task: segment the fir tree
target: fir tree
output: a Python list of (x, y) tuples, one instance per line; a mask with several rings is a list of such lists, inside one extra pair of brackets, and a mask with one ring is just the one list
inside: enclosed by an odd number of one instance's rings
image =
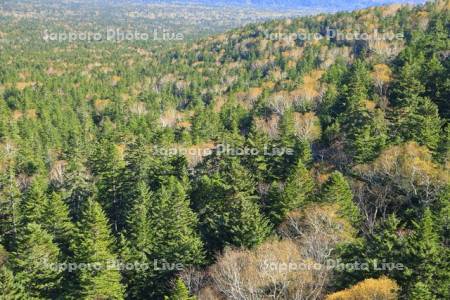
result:
[(268, 173), (269, 166), (264, 152), (266, 147), (269, 145), (270, 138), (264, 133), (258, 131), (253, 125), (248, 136), (246, 140), (246, 146), (250, 149), (258, 149), (258, 155), (249, 155), (244, 157), (244, 162), (248, 168), (255, 176), (257, 178), (265, 179), (271, 177)]
[(102, 141), (97, 147), (93, 161), (92, 169), (97, 178), (96, 186), (97, 186), (99, 201), (105, 211), (111, 222), (114, 233), (117, 233), (124, 228), (128, 206), (121, 192), (122, 179), (121, 179), (123, 168), (126, 164), (120, 156), (118, 148), (115, 144), (109, 141)]
[(292, 171), (287, 180), (282, 191), (276, 185), (272, 185), (271, 197), (268, 209), (271, 220), (276, 224), (278, 224), (283, 221), (287, 213), (304, 205), (314, 188), (314, 182), (307, 168), (306, 168), (300, 159)]
[(78, 221), (81, 216), (86, 202), (93, 195), (94, 185), (93, 187), (92, 177), (86, 167), (86, 159), (82, 157), (82, 153), (76, 151), (68, 162), (67, 168), (64, 173), (64, 180), (62, 188), (64, 192), (64, 200), (68, 205), (71, 217), (74, 221)]
[[(400, 221), (395, 215), (390, 215), (383, 223), (377, 226), (374, 233), (368, 237), (366, 243), (361, 251), (362, 261), (368, 264), (370, 270), (358, 271), (356, 275), (366, 277), (378, 277), (384, 275), (390, 277), (403, 285), (411, 280), (411, 266), (404, 252), (407, 246), (406, 240), (400, 237), (397, 233), (405, 230)], [(403, 269), (399, 268), (394, 268), (391, 270), (382, 271), (380, 268), (376, 269), (375, 266), (379, 266), (384, 261), (403, 265)]]
[(347, 218), (354, 224), (356, 224), (360, 218), (359, 210), (353, 201), (353, 195), (350, 187), (347, 181), (341, 172), (335, 171), (330, 176), (330, 177), (324, 185), (321, 193), (320, 197), (323, 202), (334, 203), (339, 204), (341, 208), (340, 213)]
[(64, 254), (68, 255), (70, 244), (71, 239), (73, 238), (75, 226), (71, 221), (69, 214), (69, 210), (67, 206), (62, 199), (60, 195), (54, 192), (45, 204), (43, 213), (42, 224), (43, 228), (54, 237), (54, 242), (57, 243)]
[(168, 182), (162, 186), (155, 197), (151, 197), (150, 208), (150, 229), (152, 233), (151, 238), (152, 238), (153, 250), (159, 250), (151, 254), (173, 262), (182, 262), (187, 265), (201, 263), (202, 261), (202, 242), (195, 232), (197, 224), (197, 218), (190, 208), (189, 202), (183, 185), (174, 177), (169, 177)]
[(386, 144), (387, 136), (387, 130), (383, 112), (378, 109), (371, 111), (367, 110), (365, 107), (359, 106), (345, 113), (346, 122), (345, 123), (346, 150), (353, 158), (356, 163), (364, 163), (372, 160), (376, 158)]
[(448, 271), (448, 262), (446, 262), (445, 257), (448, 253), (448, 249), (445, 249), (440, 245), (438, 232), (435, 227), (432, 213), (430, 209), (426, 208), (415, 234), (410, 240), (410, 245), (409, 250), (411, 257), (411, 263), (414, 267), (414, 276), (416, 280), (421, 282), (427, 286), (433, 294), (439, 298), (445, 298), (449, 296), (448, 285), (450, 281), (450, 275)]
[(0, 240), (5, 247), (9, 250), (12, 249), (16, 240), (17, 234), (19, 228), (20, 216), (21, 193), (15, 179), (15, 172), (10, 166), (7, 171), (0, 174), (0, 213), (2, 217), (0, 220)]
[(314, 183), (308, 169), (306, 168), (300, 159), (292, 171), (287, 180), (285, 186), (283, 196), (286, 209), (291, 209), (300, 207), (306, 201), (309, 194), (313, 191), (314, 187)]
[(291, 124), (292, 118), (291, 113), (289, 112), (282, 117), (287, 119), (281, 122), (287, 127), (281, 131), (286, 132), (281, 135), (280, 140), (276, 140), (269, 144), (268, 153), (273, 153), (277, 150), (282, 152), (282, 154), (269, 154), (269, 172), (272, 180), (286, 181), (291, 169), (300, 159), (305, 165), (309, 165), (313, 161), (311, 145), (310, 142), (305, 139), (299, 139), (295, 134), (290, 127), (294, 125)]
[(22, 206), (22, 213), (21, 211), (22, 219), (22, 223), (26, 224), (34, 222), (35, 223), (41, 224), (43, 217), (45, 206), (46, 206), (47, 198), (45, 194), (45, 189), (43, 184), (40, 180), (35, 180), (32, 184), (29, 190), (26, 194)]
[(60, 252), (57, 246), (54, 244), (52, 236), (39, 225), (35, 223), (29, 223), (20, 233), (17, 243), (17, 249), (13, 254), (12, 260), (16, 277), (23, 285), (26, 289), (30, 297), (45, 298), (51, 298), (55, 296), (61, 279), (61, 271), (58, 267), (60, 262)]
[[(391, 114), (391, 118), (393, 121), (394, 129), (393, 136), (400, 137), (404, 140), (416, 140), (420, 145), (424, 145), (433, 151), (437, 149), (440, 140), (441, 124), (437, 105), (432, 102), (429, 98), (425, 97), (426, 88), (422, 82), (422, 71), (421, 66), (424, 60), (423, 54), (415, 58), (411, 58), (407, 60), (400, 70), (399, 75), (395, 82), (391, 96), (394, 107)], [(406, 49), (406, 53), (411, 50)]]
[(410, 300), (435, 300), (436, 298), (432, 293), (427, 285), (421, 282), (417, 282), (413, 287), (411, 293)]
[(441, 138), (441, 121), (439, 117), (438, 109), (437, 105), (427, 98), (422, 98), (419, 102), (417, 107), (414, 113), (411, 117), (409, 127), (412, 132), (411, 134), (411, 138), (418, 142), (420, 145), (424, 145), (433, 151), (437, 149)]
[[(140, 181), (137, 186), (137, 199), (134, 200), (134, 203), (127, 220), (127, 236), (129, 237), (127, 241), (122, 236), (122, 242), (127, 244), (121, 246), (121, 255), (126, 262), (145, 264), (151, 264), (148, 257), (149, 253), (151, 253), (153, 241), (153, 229), (151, 228), (149, 211), (150, 207), (150, 203), (152, 195), (143, 181)], [(153, 271), (137, 268), (123, 273), (127, 281), (127, 289), (129, 296), (137, 299), (151, 296), (151, 285), (149, 284)]]
[(358, 60), (352, 65), (345, 81), (344, 92), (345, 102), (344, 100), (345, 111), (349, 112), (354, 110), (361, 106), (361, 103), (368, 100), (368, 96), (370, 81), (369, 82), (370, 76), (366, 65), (362, 60)]
[(27, 295), (23, 286), (16, 276), (5, 266), (0, 266), (0, 300), (26, 300), (30, 298)]
[(439, 196), (438, 203), (438, 209), (439, 213), (438, 218), (438, 226), (441, 239), (444, 246), (449, 247), (450, 245), (450, 183), (442, 190)]
[(444, 162), (448, 160), (450, 160), (450, 124), (447, 124), (444, 129), (443, 132), (438, 150), (438, 158), (440, 162)]
[(372, 160), (377, 156), (384, 146), (387, 140), (385, 121), (383, 112), (378, 109), (369, 110), (365, 107), (369, 99), (369, 86), (370, 82), (367, 67), (363, 62), (358, 61), (352, 66), (345, 83), (342, 102), (344, 106), (343, 113), (341, 117), (344, 122), (345, 144), (347, 152), (351, 155), (356, 163), (363, 163)]
[[(146, 146), (145, 143), (141, 137), (139, 137), (136, 142), (127, 145), (127, 150), (125, 153), (125, 159), (126, 167), (124, 171), (124, 175), (126, 179), (124, 183), (125, 185), (125, 190), (129, 189), (131, 194), (132, 193), (136, 192), (136, 183), (143, 181), (150, 185), (150, 182), (146, 182), (151, 169), (156, 163), (154, 158), (149, 150), (156, 150)], [(131, 198), (133, 199), (138, 196), (135, 195)]]
[(78, 227), (78, 235), (75, 241), (72, 245), (72, 250), (74, 254), (74, 262), (78, 264), (87, 264), (92, 268), (78, 268), (77, 273), (78, 284), (77, 293), (78, 297), (82, 299), (124, 299), (124, 289), (121, 283), (121, 277), (119, 271), (107, 265), (112, 262), (117, 262), (117, 258), (115, 254), (111, 252), (113, 245), (113, 241), (106, 217), (99, 204), (91, 198), (88, 202)]
[(140, 181), (137, 186), (138, 193), (138, 197), (134, 200), (134, 204), (130, 213), (127, 220), (129, 231), (129, 239), (132, 243), (135, 250), (140, 253), (144, 253), (149, 250), (152, 243), (151, 236), (152, 238), (149, 215), (150, 203), (152, 195), (143, 181)]
[[(167, 181), (155, 195), (150, 197), (150, 204), (148, 228), (143, 228), (143, 223), (139, 224), (139, 231), (144, 230), (150, 233), (150, 236), (146, 237), (147, 241), (144, 246), (143, 239), (141, 246), (148, 247), (148, 250), (143, 249), (143, 253), (148, 261), (154, 268), (146, 274), (140, 274), (144, 280), (147, 276), (151, 277), (143, 287), (145, 293), (145, 297), (163, 297), (169, 288), (169, 282), (178, 271), (177, 268), (181, 263), (184, 267), (203, 263), (204, 256), (202, 241), (194, 230), (197, 226), (197, 218), (190, 208), (184, 186), (174, 177), (169, 177)], [(163, 264), (167, 266), (174, 266), (169, 268), (165, 267), (161, 268)], [(150, 195), (143, 195), (147, 198)], [(145, 238), (141, 236), (138, 238)]]
[[(406, 61), (402, 67), (400, 68), (398, 78), (394, 83), (393, 88), (391, 94), (392, 101), (394, 105), (398, 108), (403, 108), (414, 107), (422, 94), (425, 92), (425, 88), (420, 79), (421, 70), (420, 65), (424, 58), (423, 56), (414, 58), (414, 62)], [(407, 110), (402, 110), (401, 113), (407, 113)], [(401, 114), (396, 116), (402, 117)], [(405, 54), (405, 56), (409, 56), (409, 54)], [(410, 51), (407, 48), (406, 52)]]
[(170, 296), (166, 296), (165, 295), (164, 300), (193, 300), (197, 299), (195, 297), (191, 297), (189, 296), (189, 292), (187, 288), (182, 280), (178, 278), (175, 282), (175, 286), (174, 287), (171, 295)]
[(255, 184), (251, 175), (235, 159), (227, 159), (219, 162), (219, 168), (215, 173), (210, 176), (202, 176), (193, 192), (194, 206), (199, 215), (200, 221), (200, 227), (209, 250), (212, 251), (221, 249), (227, 245), (250, 247), (260, 244), (267, 236), (270, 232), (268, 222), (261, 214), (255, 193)]

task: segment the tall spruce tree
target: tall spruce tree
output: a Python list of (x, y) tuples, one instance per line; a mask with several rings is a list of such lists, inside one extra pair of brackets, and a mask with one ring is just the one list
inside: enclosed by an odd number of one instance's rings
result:
[(413, 287), (410, 294), (410, 300), (435, 300), (436, 298), (431, 291), (429, 286), (421, 282), (417, 282)]
[[(264, 154), (269, 157), (269, 172), (272, 180), (285, 181), (288, 175), (290, 168), (298, 162), (298, 160), (302, 160), (305, 165), (309, 165), (312, 160), (312, 151), (310, 142), (305, 139), (299, 139), (296, 134), (295, 129), (295, 123), (292, 110), (289, 110), (284, 113), (280, 122), (280, 137), (269, 144), (268, 154)], [(276, 151), (281, 151), (281, 154), (276, 154)]]
[(132, 248), (138, 253), (143, 253), (148, 252), (153, 242), (151, 239), (152, 237), (150, 221), (149, 216), (149, 212), (151, 201), (152, 195), (144, 181), (140, 181), (137, 185), (137, 199), (134, 200), (134, 203), (127, 220), (129, 230), (128, 231), (128, 238), (131, 243), (132, 241)]
[(47, 201), (47, 197), (45, 193), (45, 184), (40, 180), (35, 180), (31, 185), (28, 192), (25, 194), (25, 198), (21, 207), (21, 222), (26, 225), (26, 224), (34, 222), (35, 223), (42, 224), (43, 217), (45, 208)]
[(195, 214), (190, 208), (189, 200), (186, 194), (186, 188), (174, 177), (169, 177), (167, 183), (162, 186), (155, 197), (151, 197), (150, 208), (150, 225), (153, 241), (153, 250), (158, 249), (157, 253), (153, 251), (153, 255), (159, 256), (169, 261), (175, 261), (180, 260), (187, 265), (202, 262), (202, 242), (195, 232), (197, 224), (197, 219)]
[(93, 172), (96, 177), (96, 185), (98, 192), (98, 201), (102, 206), (111, 222), (114, 233), (120, 232), (124, 227), (128, 205), (123, 197), (121, 190), (122, 180), (122, 174), (125, 163), (121, 157), (117, 145), (110, 141), (103, 141), (98, 144), (93, 161), (92, 168)]
[(35, 223), (29, 223), (21, 231), (18, 238), (16, 251), (12, 255), (12, 263), (16, 277), (20, 283), (22, 283), (30, 297), (49, 299), (56, 297), (60, 282), (62, 270), (59, 268), (60, 258), (60, 252), (51, 235), (39, 225)]
[(258, 150), (257, 155), (248, 155), (243, 158), (245, 164), (250, 171), (254, 174), (256, 178), (263, 180), (270, 177), (268, 164), (267, 159), (265, 154), (265, 150), (268, 146), (270, 141), (269, 137), (265, 133), (258, 131), (253, 125), (248, 136), (246, 140), (246, 146), (250, 149), (254, 149)]
[(283, 187), (276, 183), (272, 185), (269, 203), (267, 208), (267, 212), (274, 224), (278, 224), (283, 221), (287, 213), (304, 205), (314, 188), (314, 182), (308, 170), (300, 159), (292, 170)]
[(344, 81), (344, 93), (343, 91), (344, 98), (342, 104), (344, 107), (344, 111), (350, 112), (360, 107), (362, 102), (368, 100), (369, 89), (370, 83), (370, 78), (369, 71), (365, 62), (357, 60), (351, 67)]
[(345, 127), (346, 133), (346, 149), (356, 163), (366, 163), (376, 158), (386, 144), (387, 138), (387, 131), (386, 122), (384, 118), (384, 114), (381, 110), (377, 109), (370, 111), (361, 106), (350, 111), (346, 116), (347, 120)]
[(86, 166), (86, 159), (80, 151), (75, 151), (69, 161), (65, 171), (63, 184), (61, 189), (64, 193), (64, 200), (68, 205), (71, 217), (74, 221), (78, 221), (81, 217), (84, 206), (89, 198), (93, 195), (95, 188), (92, 180), (92, 176)]
[(411, 50), (406, 48), (404, 56), (406, 57), (403, 65), (400, 69), (397, 77), (393, 85), (391, 96), (393, 107), (391, 113), (391, 117), (393, 125), (393, 131), (391, 134), (395, 139), (406, 140), (414, 140), (420, 144), (426, 146), (433, 151), (437, 149), (440, 140), (441, 124), (437, 105), (432, 102), (425, 94), (426, 89), (422, 81), (422, 65), (425, 59), (422, 53), (416, 57), (412, 57)]
[(121, 276), (119, 270), (110, 267), (111, 262), (117, 262), (117, 257), (112, 251), (114, 241), (113, 240), (107, 219), (100, 205), (95, 201), (90, 199), (87, 204), (81, 220), (78, 226), (78, 234), (71, 247), (74, 254), (74, 261), (77, 265), (84, 264), (89, 267), (83, 268), (78, 268), (77, 273), (78, 287), (75, 293), (77, 298), (84, 299), (124, 299), (124, 288), (121, 283)]
[(348, 152), (353, 158), (356, 163), (364, 163), (374, 159), (379, 153), (385, 145), (387, 137), (386, 132), (386, 122), (384, 118), (384, 113), (379, 109), (369, 109), (366, 107), (369, 100), (369, 92), (370, 78), (366, 64), (358, 59), (351, 68), (345, 81), (342, 103), (342, 122), (345, 135), (345, 145)]
[(448, 248), (450, 247), (450, 184), (448, 184), (441, 192), (438, 199), (438, 221), (437, 223), (442, 243)]
[(62, 199), (61, 195), (57, 193), (53, 192), (45, 204), (42, 216), (42, 225), (44, 229), (54, 237), (54, 241), (60, 248), (65, 255), (69, 255), (70, 242), (74, 236), (75, 227), (70, 218), (69, 214), (69, 210), (66, 204)]
[(189, 296), (189, 292), (183, 281), (181, 279), (177, 278), (176, 282), (175, 280), (175, 285), (170, 296), (166, 296), (165, 295), (164, 300), (193, 300), (197, 299), (195, 297), (191, 297)]
[[(366, 264), (366, 267), (358, 270), (350, 268), (351, 269), (337, 270), (343, 274), (340, 280), (346, 282), (346, 285), (355, 283), (370, 277), (374, 278), (382, 276), (387, 276), (395, 280), (405, 287), (405, 284), (411, 280), (411, 266), (405, 253), (407, 246), (407, 241), (397, 233), (404, 232), (405, 228), (401, 225), (401, 221), (394, 215), (391, 215), (377, 226), (372, 234), (366, 237), (365, 241), (361, 243), (357, 242), (354, 246), (347, 248), (343, 247), (344, 252), (351, 250), (341, 257), (344, 263), (349, 262), (349, 263), (357, 261)], [(401, 264), (402, 268), (392, 268), (384, 271), (380, 266), (383, 262)]]
[[(450, 294), (448, 290), (448, 285), (450, 282), (450, 273), (448, 270), (448, 262), (446, 258), (448, 254), (448, 249), (443, 248), (440, 242), (438, 232), (433, 219), (433, 214), (430, 208), (426, 208), (414, 236), (411, 237), (409, 246), (410, 262), (413, 266), (414, 272), (413, 276), (417, 282), (420, 282), (427, 286), (430, 291), (438, 298), (446, 299)], [(409, 289), (414, 289), (411, 285)]]
[(441, 139), (441, 119), (440, 119), (437, 105), (432, 102), (429, 98), (422, 98), (418, 103), (418, 105), (414, 113), (411, 117), (410, 124), (410, 129), (414, 129), (412, 131), (411, 138), (418, 142), (420, 144), (426, 146), (431, 150), (435, 151), (438, 147)]
[(174, 177), (170, 176), (160, 189), (154, 196), (150, 197), (149, 221), (148, 225), (150, 229), (144, 229), (151, 233), (147, 238), (150, 249), (144, 251), (153, 269), (151, 274), (151, 278), (145, 288), (147, 293), (146, 297), (161, 297), (165, 295), (170, 288), (169, 282), (179, 270), (181, 265), (184, 267), (195, 265), (202, 264), (204, 260), (204, 253), (202, 241), (195, 231), (197, 224), (197, 219), (195, 214), (190, 208), (190, 204), (185, 191), (186, 189), (179, 180)]
[(268, 222), (262, 215), (255, 194), (255, 184), (251, 175), (243, 166), (241, 166), (239, 161), (233, 158), (227, 158), (218, 162), (218, 167), (213, 174), (201, 177), (192, 192), (193, 204), (199, 215), (200, 223), (200, 227), (207, 247), (212, 253), (217, 250), (221, 250), (224, 246), (228, 245), (250, 247), (260, 244), (268, 235), (270, 231)]
[[(152, 195), (149, 190), (145, 182), (141, 181), (137, 185), (137, 195), (127, 220), (127, 234), (128, 238), (126, 247), (127, 253), (122, 254), (124, 260), (128, 263), (138, 263), (142, 265), (150, 265), (154, 262), (149, 261), (149, 255), (153, 249), (152, 246), (154, 242), (153, 237), (154, 236), (149, 213)], [(136, 268), (123, 273), (127, 282), (127, 292), (129, 296), (134, 299), (143, 299), (152, 295), (151, 277), (154, 273), (152, 269)]]
[(331, 203), (337, 203), (341, 207), (340, 212), (341, 214), (354, 224), (356, 224), (360, 219), (360, 214), (358, 208), (353, 201), (353, 194), (349, 184), (345, 177), (338, 171), (336, 171), (331, 174), (329, 178), (322, 188), (320, 196), (321, 201)]
[(0, 220), (0, 241), (9, 251), (13, 248), (15, 243), (19, 227), (20, 219), (20, 215), (21, 193), (15, 179), (14, 167), (9, 167), (4, 173), (0, 173), (0, 213), (2, 217)]
[(26, 293), (24, 287), (17, 277), (13, 274), (11, 270), (4, 265), (0, 267), (0, 300), (25, 300), (30, 299)]

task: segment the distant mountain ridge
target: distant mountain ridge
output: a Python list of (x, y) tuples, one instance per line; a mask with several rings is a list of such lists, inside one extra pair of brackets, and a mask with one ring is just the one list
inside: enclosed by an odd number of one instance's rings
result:
[[(272, 9), (276, 8), (281, 9), (293, 9), (312, 8), (316, 9), (319, 8), (324, 10), (350, 10), (374, 6), (378, 6), (396, 3), (406, 3), (417, 4), (424, 3), (424, 0), (363, 0), (359, 1), (337, 0), (284, 0), (280, 1), (266, 0), (226, 0), (228, 1), (220, 0), (215, 1), (209, 0), (188, 0), (181, 3), (190, 3), (209, 5), (246, 6), (252, 6), (258, 8), (268, 8)], [(143, 0), (143, 2), (152, 3), (180, 3), (182, 1), (170, 0)]]

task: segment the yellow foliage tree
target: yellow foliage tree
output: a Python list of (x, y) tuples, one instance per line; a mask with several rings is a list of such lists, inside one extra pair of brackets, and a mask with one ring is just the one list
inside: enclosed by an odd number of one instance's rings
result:
[(386, 84), (388, 84), (391, 80), (392, 76), (392, 72), (390, 68), (387, 65), (383, 64), (378, 64), (373, 67), (373, 71), (371, 74), (372, 77), (378, 90), (381, 95), (384, 93)]
[(394, 300), (398, 299), (398, 294), (399, 288), (396, 282), (386, 277), (382, 277), (378, 279), (367, 279), (361, 282), (350, 288), (330, 295), (326, 297), (326, 300)]

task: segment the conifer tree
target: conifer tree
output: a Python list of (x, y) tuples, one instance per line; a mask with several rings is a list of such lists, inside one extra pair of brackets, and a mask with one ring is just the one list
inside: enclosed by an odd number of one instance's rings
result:
[(42, 224), (45, 207), (47, 203), (47, 198), (45, 194), (45, 188), (43, 182), (39, 180), (35, 180), (32, 184), (29, 190), (25, 195), (21, 210), (22, 210), (21, 214), (22, 216), (21, 221), (23, 224), (34, 223)]
[(356, 163), (362, 163), (367, 162), (375, 158), (383, 148), (387, 139), (385, 121), (383, 111), (376, 109), (370, 111), (366, 108), (366, 104), (369, 99), (369, 87), (370, 81), (367, 79), (370, 78), (367, 68), (364, 62), (359, 60), (355, 62), (346, 78), (343, 95), (343, 113), (342, 117), (344, 126), (343, 127), (345, 134), (346, 148), (353, 158)]
[(0, 220), (0, 241), (8, 250), (12, 249), (17, 236), (17, 233), (19, 228), (20, 216), (21, 193), (15, 179), (15, 173), (13, 167), (8, 167), (7, 171), (0, 174), (0, 214), (3, 216)]
[(284, 146), (293, 148), (295, 144), (295, 124), (294, 120), (293, 111), (292, 110), (289, 110), (285, 111), (281, 118), (279, 128), (280, 126), (280, 140), (282, 145)]
[(370, 77), (369, 72), (365, 63), (361, 60), (357, 60), (351, 67), (346, 79), (345, 80), (344, 92), (345, 102), (344, 100), (345, 111), (349, 112), (354, 110), (360, 107), (362, 102), (368, 100), (368, 96), (370, 81), (369, 82)]
[(92, 177), (87, 169), (85, 159), (79, 151), (75, 151), (75, 152), (69, 161), (64, 174), (64, 182), (62, 188), (64, 192), (64, 200), (68, 205), (71, 217), (74, 221), (78, 221), (81, 216), (86, 202), (93, 194), (95, 188), (92, 181)]
[(169, 296), (165, 296), (164, 300), (193, 300), (197, 299), (195, 297), (191, 297), (189, 296), (189, 292), (187, 288), (182, 280), (178, 278), (175, 282), (175, 286), (174, 287), (171, 295)]
[[(142, 242), (141, 247), (149, 247), (140, 253), (145, 255), (153, 269), (141, 275), (141, 280), (151, 277), (147, 281), (137, 282), (137, 287), (141, 286), (146, 297), (161, 297), (166, 294), (169, 287), (169, 282), (178, 271), (180, 265), (185, 267), (203, 263), (204, 258), (203, 245), (200, 237), (196, 234), (197, 220), (196, 216), (190, 208), (189, 202), (185, 190), (186, 189), (176, 178), (171, 176), (167, 180), (156, 194), (150, 197), (149, 216), (148, 228), (143, 228), (144, 223), (139, 224), (140, 229), (135, 232), (143, 231), (147, 231), (150, 235)], [(144, 197), (149, 198), (148, 194), (144, 193)]]
[(74, 254), (74, 262), (77, 264), (87, 264), (88, 268), (78, 268), (77, 273), (78, 285), (77, 294), (80, 299), (124, 299), (124, 288), (121, 283), (121, 276), (118, 270), (109, 266), (110, 262), (117, 262), (117, 257), (111, 250), (113, 246), (113, 240), (105, 214), (98, 203), (90, 198), (87, 204), (81, 220), (79, 224), (77, 237), (72, 245), (72, 250)]
[(201, 177), (197, 185), (192, 194), (194, 201), (194, 207), (199, 214), (201, 230), (208, 248), (211, 252), (222, 249), (225, 245), (252, 247), (259, 244), (267, 237), (270, 232), (268, 222), (261, 214), (255, 193), (255, 184), (252, 177), (245, 168), (242, 167), (236, 159), (227, 159), (219, 162), (219, 168), (213, 175)]
[[(394, 129), (393, 136), (400, 137), (404, 140), (415, 140), (421, 145), (425, 145), (431, 150), (436, 150), (440, 141), (441, 123), (437, 105), (433, 103), (430, 99), (424, 96), (426, 89), (422, 81), (422, 72), (421, 65), (425, 59), (422, 53), (418, 57), (408, 58), (400, 69), (398, 78), (395, 81), (391, 97), (394, 105), (391, 115), (393, 121)], [(411, 52), (407, 48), (406, 53)]]
[(411, 55), (407, 52), (410, 52), (410, 49), (406, 49), (404, 54), (407, 58), (407, 60), (401, 68), (400, 67), (398, 78), (394, 83), (393, 88), (391, 94), (392, 101), (394, 105), (398, 108), (403, 110), (399, 111), (398, 117), (403, 117), (407, 110), (402, 108), (414, 107), (417, 103), (421, 95), (425, 92), (425, 88), (420, 79), (421, 70), (419, 65), (423, 62), (424, 58), (423, 56), (415, 57), (413, 63), (408, 60), (412, 60)]
[[(377, 276), (385, 275), (396, 280), (398, 282), (404, 284), (410, 280), (411, 269), (404, 252), (407, 246), (407, 241), (398, 235), (398, 232), (404, 230), (403, 226), (400, 224), (400, 220), (394, 215), (390, 215), (385, 221), (376, 228), (372, 236), (368, 238), (367, 243), (361, 253), (364, 258), (364, 261), (368, 263), (370, 270), (365, 276)], [(383, 261), (392, 262), (404, 265), (403, 269), (394, 268), (391, 270), (381, 271), (380, 268), (376, 269), (375, 266), (379, 266)], [(367, 273), (365, 272), (357, 272), (360, 273)]]
[(415, 234), (410, 240), (410, 247), (411, 263), (414, 267), (414, 277), (429, 288), (432, 293), (439, 298), (445, 298), (449, 296), (448, 285), (450, 281), (450, 275), (448, 271), (448, 263), (445, 258), (448, 253), (448, 249), (444, 249), (441, 245), (439, 240), (439, 236), (434, 224), (433, 215), (430, 208), (427, 207), (419, 224)]
[(438, 218), (438, 226), (441, 239), (444, 246), (449, 247), (450, 245), (450, 183), (442, 190), (439, 196), (438, 201), (438, 213), (439, 211)]
[[(290, 110), (285, 112), (285, 113), (282, 117), (280, 125), (280, 138), (272, 143), (273, 147), (284, 152), (284, 154), (270, 156), (270, 173), (274, 179), (284, 181), (289, 173), (291, 166), (296, 164), (301, 159), (306, 166), (312, 161), (312, 151), (310, 142), (305, 139), (299, 139), (296, 135), (294, 126), (293, 111)], [(274, 149), (268, 149), (269, 153)]]
[(413, 287), (411, 293), (411, 295), (409, 299), (414, 300), (435, 300), (436, 298), (432, 293), (427, 285), (421, 282), (417, 282)]
[(43, 228), (54, 237), (54, 242), (59, 246), (63, 253), (67, 255), (69, 254), (70, 242), (73, 237), (74, 233), (75, 227), (70, 218), (69, 214), (69, 210), (67, 206), (64, 202), (59, 194), (53, 192), (51, 196), (46, 203), (44, 207), (42, 223)]
[(132, 242), (133, 247), (136, 251), (140, 253), (144, 253), (150, 249), (152, 242), (151, 237), (152, 237), (150, 224), (149, 213), (152, 195), (143, 181), (141, 181), (137, 184), (138, 196), (134, 201), (134, 203), (127, 220), (129, 231), (129, 241)]
[(10, 111), (7, 104), (6, 105), (6, 101), (4, 101), (2, 96), (0, 96), (1, 101), (0, 102), (0, 138), (4, 138), (8, 136), (9, 131), (8, 126), (9, 121), (8, 123), (9, 115)]
[(18, 238), (16, 251), (13, 253), (12, 262), (17, 279), (22, 283), (30, 297), (45, 298), (51, 298), (55, 296), (57, 292), (61, 278), (61, 270), (59, 267), (60, 252), (51, 235), (39, 225), (35, 223), (29, 223), (20, 233)]
[(444, 129), (443, 132), (438, 150), (438, 158), (440, 162), (450, 161), (450, 124), (447, 124)]
[(125, 154), (125, 169), (123, 173), (123, 179), (122, 192), (125, 198), (134, 200), (137, 199), (138, 195), (137, 183), (144, 182), (150, 185), (149, 179), (149, 171), (153, 165), (152, 163), (154, 159), (151, 154), (147, 150), (141, 139), (138, 139), (137, 143), (132, 143), (127, 146), (127, 150)]
[(246, 165), (249, 169), (255, 176), (257, 178), (265, 179), (271, 177), (268, 173), (269, 166), (264, 152), (266, 147), (268, 147), (269, 143), (269, 137), (265, 134), (259, 131), (253, 125), (246, 141), (246, 146), (250, 149), (258, 149), (258, 155), (250, 155), (243, 157), (244, 161)]
[(16, 276), (5, 266), (0, 266), (0, 300), (26, 300), (30, 298), (27, 295), (23, 286)]
[(94, 174), (97, 178), (96, 185), (97, 186), (99, 202), (106, 213), (112, 225), (113, 232), (116, 233), (123, 229), (126, 217), (128, 206), (121, 192), (122, 179), (121, 181), (122, 173), (125, 163), (120, 156), (118, 148), (112, 141), (102, 141), (97, 147), (92, 167)]
[(309, 194), (313, 191), (314, 187), (314, 183), (308, 170), (300, 159), (292, 171), (287, 180), (284, 191), (283, 196), (285, 204), (287, 209), (297, 208), (301, 206), (306, 201)]
[[(127, 220), (127, 231), (128, 241), (123, 238), (122, 243), (126, 241), (126, 245), (121, 245), (121, 256), (126, 262), (152, 265), (152, 263), (147, 256), (151, 253), (153, 241), (153, 235), (150, 223), (150, 217), (149, 212), (152, 195), (143, 181), (140, 181), (137, 185), (137, 195)], [(153, 270), (144, 270), (142, 267), (124, 272), (124, 275), (127, 281), (127, 289), (129, 296), (137, 299), (151, 296), (151, 286), (149, 283), (153, 274)]]
[(151, 197), (150, 208), (150, 221), (151, 239), (147, 242), (153, 244), (153, 256), (160, 257), (170, 262), (182, 262), (186, 265), (200, 263), (202, 262), (202, 242), (195, 232), (197, 224), (197, 218), (190, 208), (189, 202), (183, 185), (174, 177), (169, 177), (167, 183), (163, 185), (155, 197)]
[(429, 98), (422, 98), (418, 103), (418, 105), (414, 113), (411, 117), (410, 123), (409, 127), (412, 132), (411, 134), (411, 138), (418, 142), (421, 145), (426, 145), (429, 149), (434, 151), (438, 148), (441, 137), (441, 121), (440, 119), (437, 105), (432, 102)]
[(346, 149), (352, 156), (356, 163), (365, 163), (375, 159), (384, 147), (386, 143), (387, 137), (386, 131), (387, 131), (384, 115), (381, 110), (376, 109), (374, 112), (369, 112), (366, 108), (358, 107), (347, 114), (347, 122), (345, 127), (346, 133)]
[(340, 213), (347, 218), (354, 224), (360, 219), (359, 211), (357, 207), (353, 201), (353, 195), (350, 187), (347, 180), (339, 171), (334, 171), (330, 176), (330, 177), (324, 185), (321, 193), (320, 197), (323, 202), (334, 203), (339, 204), (341, 208)]
[(304, 205), (314, 188), (314, 182), (307, 168), (306, 168), (300, 159), (294, 167), (286, 182), (282, 191), (278, 190), (277, 185), (272, 186), (275, 190), (272, 189), (271, 193), (271, 200), (268, 209), (270, 218), (276, 225), (283, 221), (287, 213)]

